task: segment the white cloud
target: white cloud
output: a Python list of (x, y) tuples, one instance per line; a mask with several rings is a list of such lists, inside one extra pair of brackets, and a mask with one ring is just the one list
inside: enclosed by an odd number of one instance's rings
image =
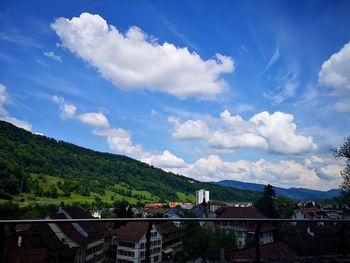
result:
[(167, 120), (173, 125), (174, 131), (172, 134), (175, 139), (203, 139), (213, 148), (221, 150), (232, 150), (238, 148), (247, 148), (258, 149), (283, 154), (298, 154), (313, 151), (317, 149), (317, 145), (313, 142), (313, 138), (304, 136), (297, 133), (293, 115), (280, 112), (276, 112), (271, 114), (265, 111), (255, 115), (249, 120), (245, 120), (239, 115), (232, 115), (227, 109), (220, 114), (220, 119), (213, 120), (210, 125), (203, 120), (188, 120), (182, 123), (179, 119), (173, 116)]
[(293, 115), (280, 112), (276, 112), (270, 115), (268, 112), (262, 112), (257, 114), (249, 120), (256, 125), (256, 130), (259, 135), (265, 138), (269, 146), (270, 150), (275, 152), (282, 153), (291, 154), (316, 150), (317, 146), (313, 142), (312, 137), (307, 137), (300, 135), (296, 133), (296, 125), (293, 121), (294, 119)]
[(76, 106), (75, 106), (71, 104), (64, 104), (60, 106), (61, 113), (60, 115), (62, 119), (65, 119), (74, 118), (77, 110)]
[(8, 99), (6, 95), (6, 86), (5, 86), (2, 84), (0, 84), (0, 116), (3, 115), (7, 115), (7, 111), (5, 110), (4, 105), (7, 103)]
[(173, 124), (175, 128), (175, 130), (172, 134), (173, 137), (177, 139), (202, 139), (207, 137), (209, 133), (208, 127), (207, 126), (205, 122), (201, 120), (189, 120), (181, 124), (177, 118), (173, 117), (169, 117), (168, 119), (169, 123)]
[(276, 62), (277, 62), (280, 56), (279, 47), (277, 46), (274, 52), (274, 53), (270, 59), (264, 70), (265, 71), (266, 71)]
[(334, 107), (336, 111), (343, 112), (349, 112), (350, 110), (349, 101), (350, 103), (350, 42), (348, 42), (339, 52), (335, 53), (327, 60), (323, 63), (318, 78), (320, 84), (328, 86), (333, 88), (334, 94), (342, 98), (336, 103)]
[(6, 90), (6, 86), (0, 83), (0, 120), (2, 120), (10, 123), (20, 128), (30, 131), (32, 131), (32, 125), (29, 123), (23, 120), (20, 120), (16, 118), (9, 116), (9, 114), (5, 108), (5, 103), (6, 105), (9, 101), (8, 96)]
[(64, 98), (60, 96), (54, 95), (56, 96), (52, 96), (52, 100), (57, 104), (59, 105), (60, 111), (60, 116), (63, 120), (68, 119), (77, 119), (82, 122), (92, 126), (95, 127), (99, 127), (108, 128), (110, 125), (107, 118), (106, 117), (103, 113), (97, 112), (86, 112), (88, 113), (77, 114), (77, 108), (75, 105), (66, 103)]
[(99, 113), (91, 112), (90, 113), (86, 113), (79, 115), (79, 119), (83, 122), (93, 126), (96, 127), (104, 127), (106, 128), (110, 126), (108, 121), (106, 117), (103, 113)]
[(155, 154), (145, 157), (141, 158), (141, 162), (142, 161), (154, 166), (164, 168), (164, 169), (169, 168), (175, 168), (184, 167), (186, 164), (184, 160), (176, 156), (166, 149), (162, 154)]
[(346, 98), (345, 98), (338, 101), (335, 105), (335, 109), (340, 112), (349, 112), (350, 110), (350, 97)]
[(61, 62), (62, 62), (62, 61), (61, 57), (55, 54), (55, 53), (51, 51), (49, 52), (45, 52), (43, 53), (45, 56), (50, 58), (56, 61)]
[(124, 34), (115, 27), (110, 25), (100, 16), (87, 13), (83, 13), (79, 16), (71, 19), (59, 18), (51, 25), (62, 41), (62, 45), (96, 68), (104, 78), (113, 82), (117, 87), (127, 90), (144, 89), (165, 92), (181, 98), (186, 98), (192, 96), (199, 98), (213, 98), (224, 90), (227, 84), (220, 76), (224, 73), (234, 72), (234, 61), (229, 57), (217, 53), (214, 59), (203, 60), (196, 52), (191, 52), (186, 48), (180, 48), (166, 42), (160, 44), (137, 27), (132, 27)]
[(264, 96), (272, 100), (273, 103), (278, 104), (279, 104), (290, 98), (294, 96), (300, 84), (298, 80), (298, 73), (294, 70), (290, 70), (286, 75), (281, 78), (276, 78), (279, 82), (278, 86), (277, 87), (274, 91), (270, 92), (264, 93)]
[(334, 54), (327, 60), (323, 63), (321, 69), (319, 73), (319, 80), (320, 84), (329, 86), (340, 92), (347, 91), (347, 93), (350, 89), (350, 42), (348, 42), (340, 51)]

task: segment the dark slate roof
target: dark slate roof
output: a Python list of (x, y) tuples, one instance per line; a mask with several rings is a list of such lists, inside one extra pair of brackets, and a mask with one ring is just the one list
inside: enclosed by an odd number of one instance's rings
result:
[(266, 218), (263, 214), (258, 211), (255, 207), (251, 206), (252, 207), (229, 207), (225, 208), (223, 212), (217, 217), (219, 218)]
[[(78, 207), (64, 207), (63, 210), (64, 210), (69, 214), (71, 218), (76, 219), (95, 219), (91, 214)], [(104, 223), (98, 222), (87, 222), (85, 223), (83, 222), (78, 224), (89, 234), (95, 233), (98, 232), (102, 232), (106, 230), (106, 226)]]
[[(261, 259), (269, 260), (284, 259), (293, 258), (298, 256), (293, 249), (283, 242), (276, 242), (278, 243), (274, 243), (260, 246), (260, 251)], [(244, 249), (236, 251), (231, 252), (231, 259), (234, 260), (254, 260), (256, 257), (256, 250), (255, 246), (250, 248)]]
[(128, 222), (126, 225), (121, 227), (114, 232), (117, 240), (124, 241), (136, 241), (140, 240), (143, 235), (146, 234), (149, 223), (150, 222)]
[[(64, 233), (65, 235), (74, 241), (83, 246), (89, 243), (89, 240), (84, 236), (77, 231), (71, 223), (55, 223)], [(56, 214), (54, 214), (50, 215), (50, 218), (55, 219), (67, 219), (67, 218), (64, 214), (60, 213)]]
[(304, 232), (298, 232), (292, 235), (285, 237), (285, 242), (300, 256), (317, 256), (324, 255), (341, 254), (341, 249), (342, 249), (340, 236), (333, 233), (328, 234), (324, 233), (324, 235), (319, 235), (314, 237)]

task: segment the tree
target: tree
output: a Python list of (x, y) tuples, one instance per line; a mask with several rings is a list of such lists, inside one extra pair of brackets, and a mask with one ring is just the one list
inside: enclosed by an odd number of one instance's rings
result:
[(335, 157), (341, 159), (345, 159), (346, 163), (345, 167), (340, 173), (343, 179), (343, 181), (340, 187), (343, 191), (343, 193), (346, 198), (346, 199), (350, 200), (350, 136), (348, 136), (345, 140), (343, 144), (338, 148), (333, 149)]
[(255, 206), (266, 216), (270, 218), (277, 218), (278, 216), (278, 214), (275, 205), (276, 194), (274, 188), (269, 184), (264, 187), (264, 190), (263, 195), (255, 204)]

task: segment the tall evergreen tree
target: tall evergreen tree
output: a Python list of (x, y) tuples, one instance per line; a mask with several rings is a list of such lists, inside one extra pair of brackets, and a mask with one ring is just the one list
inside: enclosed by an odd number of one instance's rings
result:
[(275, 204), (276, 195), (275, 191), (271, 185), (269, 184), (264, 187), (263, 195), (255, 204), (255, 205), (259, 210), (261, 212), (266, 216), (270, 218), (276, 218), (278, 217), (278, 213), (276, 209)]

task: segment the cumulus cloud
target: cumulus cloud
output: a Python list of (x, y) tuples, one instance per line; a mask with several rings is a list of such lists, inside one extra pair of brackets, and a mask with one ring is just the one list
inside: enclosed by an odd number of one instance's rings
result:
[(211, 155), (206, 158), (201, 158), (192, 164), (188, 164), (184, 167), (180, 168), (171, 168), (166, 170), (171, 171), (203, 181), (216, 181), (229, 179), (257, 183), (266, 184), (270, 183), (276, 186), (289, 187), (299, 187), (323, 190), (328, 190), (331, 188), (338, 188), (341, 181), (339, 171), (343, 166), (327, 158), (318, 157), (321, 163), (314, 158), (306, 159), (299, 162), (292, 160), (282, 160), (275, 162), (267, 161), (263, 159), (255, 161), (241, 160), (232, 162), (224, 161), (217, 155)]
[(348, 103), (350, 100), (350, 42), (348, 42), (339, 52), (335, 53), (327, 60), (323, 63), (318, 78), (320, 84), (328, 86), (333, 88), (334, 94), (343, 98), (335, 105), (335, 109), (340, 112), (346, 112), (350, 111), (350, 107)]
[(176, 156), (166, 149), (163, 153), (150, 155), (146, 157), (141, 158), (141, 161), (145, 162), (152, 165), (166, 169), (167, 168), (175, 168), (184, 167), (186, 163), (183, 159)]
[(207, 125), (204, 121), (200, 120), (189, 120), (183, 123), (180, 123), (179, 119), (174, 117), (169, 117), (168, 119), (169, 123), (173, 124), (175, 128), (175, 130), (172, 134), (174, 138), (181, 139), (202, 139), (207, 137), (209, 133), (209, 131)]
[(30, 131), (32, 131), (32, 125), (29, 123), (23, 120), (20, 120), (16, 118), (10, 116), (8, 112), (5, 108), (5, 104), (6, 104), (9, 102), (8, 95), (6, 91), (6, 86), (0, 83), (0, 120), (6, 121), (20, 128)]
[(203, 139), (212, 147), (217, 149), (228, 150), (239, 148), (245, 148), (258, 149), (283, 154), (296, 154), (313, 151), (317, 149), (317, 145), (313, 142), (313, 138), (301, 135), (297, 133), (293, 115), (280, 112), (276, 112), (271, 114), (265, 111), (254, 115), (250, 120), (245, 120), (239, 115), (232, 115), (227, 109), (220, 114), (220, 118), (210, 125), (203, 120), (188, 120), (182, 123), (179, 119), (173, 116), (168, 119), (169, 123), (173, 125), (174, 130), (172, 134), (174, 138), (181, 139)]
[(56, 61), (61, 62), (62, 62), (62, 61), (61, 57), (55, 54), (55, 53), (51, 51), (49, 52), (45, 52), (43, 53), (45, 56), (50, 58)]
[(94, 127), (101, 127), (108, 128), (110, 125), (106, 117), (103, 113), (97, 112), (91, 112), (79, 114), (77, 114), (77, 108), (76, 106), (72, 104), (66, 103), (64, 98), (56, 95), (52, 97), (52, 99), (55, 103), (59, 105), (60, 111), (60, 116), (63, 120), (68, 119), (77, 119), (84, 123), (85, 123)]
[(112, 150), (120, 154), (128, 155), (128, 156), (139, 159), (144, 155), (144, 152), (141, 145), (134, 145), (132, 141), (130, 133), (123, 129), (119, 128), (109, 128), (111, 129), (98, 130), (94, 130), (93, 133), (100, 136), (105, 136), (106, 138), (107, 143), (111, 150)]
[(161, 44), (137, 27), (130, 27), (126, 33), (121, 33), (116, 27), (109, 25), (101, 16), (83, 13), (79, 17), (67, 18), (60, 17), (51, 25), (60, 38), (63, 46), (97, 69), (104, 78), (111, 81), (116, 87), (126, 90), (146, 89), (152, 91), (158, 91), (168, 93), (180, 98), (194, 97), (201, 98), (213, 98), (227, 87), (227, 83), (221, 77), (223, 73), (229, 73), (234, 71), (234, 61), (229, 57), (217, 53), (213, 59), (203, 60), (196, 52), (191, 52), (186, 48), (177, 47), (170, 43), (165, 42)]
[(85, 113), (80, 115), (79, 118), (82, 122), (86, 123), (95, 127), (108, 127), (110, 126), (108, 121), (106, 117), (103, 113), (99, 113), (91, 112), (89, 113)]

